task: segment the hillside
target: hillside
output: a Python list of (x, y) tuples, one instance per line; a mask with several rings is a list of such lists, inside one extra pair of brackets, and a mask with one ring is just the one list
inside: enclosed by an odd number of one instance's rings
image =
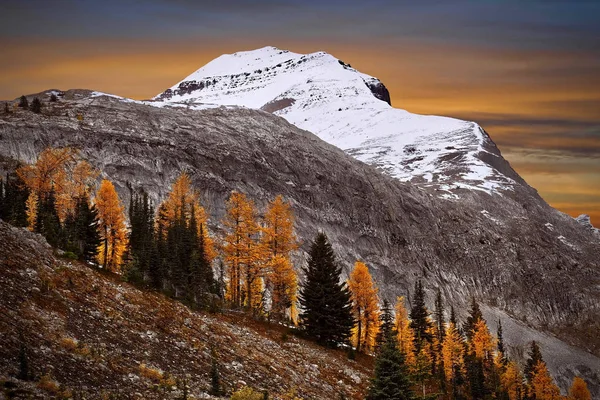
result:
[[(435, 287), (440, 287), (448, 304), (462, 310), (472, 295), (486, 306), (488, 322), (503, 317), (503, 324), (513, 326), (506, 338), (515, 357), (520, 358), (530, 339), (540, 336), (547, 352), (556, 356), (547, 360), (554, 375), (569, 381), (577, 372), (586, 375), (595, 394), (599, 390), (600, 342), (595, 332), (600, 328), (600, 300), (597, 256), (600, 246), (593, 233), (570, 217), (551, 208), (527, 185), (517, 185), (502, 195), (491, 195), (485, 191), (456, 187), (452, 192), (460, 198), (448, 198), (434, 187), (402, 182), (352, 157), (315, 136), (268, 112), (233, 107), (198, 110), (178, 106), (162, 107), (82, 90), (65, 92), (58, 103), (44, 103), (43, 115), (19, 110), (0, 118), (0, 156), (31, 163), (44, 147), (75, 146), (95, 166), (114, 182), (126, 204), (129, 196), (127, 184), (147, 190), (155, 203), (164, 197), (172, 181), (183, 170), (188, 171), (210, 215), (211, 229), (218, 235), (225, 201), (232, 189), (244, 192), (261, 207), (279, 193), (291, 202), (296, 218), (298, 235), (306, 245), (320, 228), (327, 233), (347, 270), (356, 259), (363, 259), (369, 266), (383, 296), (393, 301), (398, 294), (410, 298), (414, 281), (423, 278), (432, 304)], [(301, 253), (296, 260), (298, 267), (305, 257)]]
[[(24, 398), (47, 398), (55, 394), (70, 392), (74, 398), (100, 399), (105, 398), (173, 399), (181, 395), (181, 381), (187, 379), (191, 394), (198, 398), (212, 398), (206, 394), (210, 387), (211, 347), (216, 350), (222, 380), (228, 391), (246, 385), (268, 391), (275, 399), (294, 390), (303, 398), (337, 398), (341, 392), (354, 399), (362, 399), (371, 372), (370, 359), (365, 359), (360, 362), (349, 360), (343, 351), (326, 350), (287, 333), (284, 328), (255, 322), (241, 314), (209, 314), (192, 312), (180, 303), (160, 295), (141, 291), (120, 281), (118, 277), (102, 274), (84, 265), (55, 257), (43, 237), (0, 221), (0, 309), (3, 316), (0, 322), (0, 397), (9, 393), (7, 380), (17, 385), (12, 391)], [(19, 369), (18, 355), (21, 347), (19, 333), (23, 335), (29, 362), (34, 378), (31, 383), (12, 379)], [(40, 388), (38, 382), (46, 373), (59, 385), (57, 390)], [(162, 380), (151, 369), (162, 371)]]

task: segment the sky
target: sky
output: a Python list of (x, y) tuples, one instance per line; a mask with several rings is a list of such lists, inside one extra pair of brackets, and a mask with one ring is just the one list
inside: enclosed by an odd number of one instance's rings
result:
[(394, 0), (210, 1), (188, 0), (29, 0), (0, 2), (0, 100), (49, 89), (87, 88), (138, 99), (153, 97), (221, 54), (254, 49), (269, 45), (302, 53), (326, 51), (366, 73), (377, 77), (390, 89), (393, 106), (417, 113), (443, 115), (476, 121), (485, 128), (515, 170), (553, 206), (572, 215), (589, 214), (595, 226), (600, 226), (600, 22), (600, 2), (593, 0), (462, 0), (432, 0), (410, 1)]

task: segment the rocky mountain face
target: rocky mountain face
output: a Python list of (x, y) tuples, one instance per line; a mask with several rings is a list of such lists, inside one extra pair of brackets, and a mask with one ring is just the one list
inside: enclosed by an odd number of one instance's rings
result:
[[(551, 208), (526, 184), (517, 184), (498, 195), (457, 185), (450, 193), (434, 186), (402, 182), (355, 158), (270, 112), (234, 107), (201, 109), (151, 104), (80, 90), (66, 91), (57, 103), (45, 103), (42, 115), (20, 110), (0, 118), (0, 157), (31, 162), (46, 146), (73, 146), (115, 183), (125, 205), (129, 195), (128, 185), (148, 191), (155, 203), (164, 197), (171, 183), (182, 170), (188, 171), (210, 214), (213, 233), (219, 236), (219, 221), (223, 217), (225, 200), (233, 189), (245, 192), (262, 207), (278, 193), (290, 200), (297, 219), (296, 227), (305, 251), (319, 228), (328, 234), (347, 272), (357, 258), (367, 262), (381, 290), (381, 296), (393, 301), (398, 294), (410, 298), (415, 281), (422, 278), (432, 303), (434, 290), (439, 286), (447, 303), (465, 309), (472, 296), (483, 303), (490, 324), (501, 317), (512, 355), (519, 358), (531, 339), (540, 341), (550, 367), (564, 389), (574, 374), (584, 375), (595, 395), (600, 394), (600, 341), (597, 335), (600, 325), (599, 241), (596, 235), (570, 217)], [(300, 253), (296, 263), (304, 261)]]
[[(322, 349), (314, 344), (287, 334), (285, 328), (258, 323), (239, 313), (213, 315), (191, 311), (180, 303), (155, 293), (140, 291), (112, 276), (100, 273), (84, 265), (56, 257), (43, 237), (0, 221), (0, 308), (3, 312), (0, 327), (0, 398), (46, 399), (51, 398), (97, 399), (116, 398), (141, 399), (182, 399), (184, 383), (188, 388), (188, 396), (210, 399), (212, 351), (216, 354), (222, 385), (229, 392), (246, 385), (262, 390), (268, 390), (272, 399), (293, 391), (304, 398), (337, 398), (340, 392), (353, 399), (363, 399), (372, 367), (370, 359), (349, 360), (344, 352)], [(27, 355), (31, 382), (13, 379), (19, 370), (19, 354), (22, 348)]]

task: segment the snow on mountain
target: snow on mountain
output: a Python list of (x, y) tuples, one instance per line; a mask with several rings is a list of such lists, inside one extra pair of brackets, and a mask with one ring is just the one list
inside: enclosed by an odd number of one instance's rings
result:
[(475, 123), (445, 117), (416, 115), (389, 105), (389, 92), (378, 79), (362, 73), (327, 53), (319, 52), (303, 55), (271, 47), (223, 55), (212, 61), (169, 89), (153, 98), (157, 106), (186, 104), (193, 107), (232, 105), (265, 110), (285, 118), (296, 126), (314, 133), (324, 140), (342, 149), (362, 161), (374, 165), (398, 179), (448, 191), (440, 197), (455, 198), (452, 189), (463, 188), (492, 192), (511, 189), (518, 179), (487, 134)]

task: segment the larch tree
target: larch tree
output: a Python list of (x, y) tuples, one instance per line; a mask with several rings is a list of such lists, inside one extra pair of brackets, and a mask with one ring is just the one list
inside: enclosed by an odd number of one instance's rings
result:
[(570, 399), (575, 400), (591, 400), (591, 394), (589, 390), (585, 381), (580, 377), (576, 376), (573, 381), (571, 387), (569, 391), (569, 395)]
[(405, 298), (402, 296), (398, 296), (395, 308), (395, 329), (397, 333), (398, 346), (400, 350), (406, 357), (406, 362), (409, 367), (413, 368), (415, 364), (414, 339), (413, 331), (410, 327), (410, 321), (408, 316), (408, 312), (405, 306)]
[(464, 350), (464, 344), (457, 328), (454, 323), (450, 322), (442, 344), (442, 353), (445, 377), (450, 388), (453, 398), (457, 398), (461, 390), (464, 378), (464, 360), (463, 356)]
[(248, 199), (244, 193), (233, 192), (227, 202), (227, 212), (223, 223), (226, 232), (222, 245), (225, 262), (228, 268), (228, 285), (227, 296), (234, 306), (239, 307), (245, 305), (253, 310), (262, 299), (258, 298), (262, 289), (260, 286), (262, 278), (262, 261), (263, 253), (258, 241), (259, 228), (256, 218), (256, 210), (253, 202)]
[(278, 319), (282, 319), (289, 310), (289, 318), (294, 324), (297, 323), (297, 306), (296, 308), (298, 281), (297, 275), (289, 258), (282, 255), (276, 255), (270, 261), (269, 284), (271, 288), (271, 300), (272, 304), (271, 309), (272, 314)]
[(351, 291), (354, 315), (355, 319), (357, 323), (355, 329), (356, 349), (359, 353), (362, 349), (367, 351), (373, 348), (378, 328), (379, 314), (379, 309), (377, 293), (378, 291), (369, 272), (368, 267), (363, 262), (357, 261), (351, 274), (348, 280), (348, 286)]
[(546, 364), (542, 361), (538, 361), (535, 365), (532, 372), (530, 385), (531, 387), (531, 392), (536, 400), (558, 400), (562, 398), (558, 387), (554, 382), (548, 371)]
[(294, 231), (294, 217), (289, 203), (284, 201), (280, 194), (268, 206), (264, 218), (264, 225), (262, 229), (261, 246), (266, 266), (266, 286), (271, 293), (271, 313), (277, 318), (281, 319), (289, 311), (289, 317), (294, 323), (297, 318), (296, 302), (297, 298), (297, 276), (290, 259), (291, 253), (298, 248), (298, 241)]
[(305, 280), (300, 292), (299, 300), (303, 310), (300, 316), (301, 325), (307, 335), (315, 339), (322, 344), (334, 347), (347, 343), (355, 322), (353, 317), (352, 308), (351, 294), (345, 282), (340, 281), (342, 269), (337, 262), (331, 245), (326, 235), (322, 232), (317, 235), (310, 248), (307, 266), (303, 269), (305, 276)]
[(477, 358), (484, 360), (491, 360), (493, 357), (493, 353), (495, 346), (495, 340), (490, 333), (486, 323), (482, 318), (475, 323), (473, 330), (473, 334), (471, 342), (472, 350)]
[(105, 178), (101, 183), (95, 197), (95, 204), (98, 211), (99, 228), (101, 236), (101, 243), (98, 256), (99, 263), (105, 268), (113, 272), (119, 272), (122, 256), (126, 248), (127, 242), (127, 231), (125, 223), (124, 207), (123, 207), (113, 184)]
[(501, 382), (503, 390), (507, 393), (509, 400), (522, 400), (524, 393), (524, 378), (518, 366), (514, 361), (511, 361), (506, 364), (506, 368), (501, 376)]

